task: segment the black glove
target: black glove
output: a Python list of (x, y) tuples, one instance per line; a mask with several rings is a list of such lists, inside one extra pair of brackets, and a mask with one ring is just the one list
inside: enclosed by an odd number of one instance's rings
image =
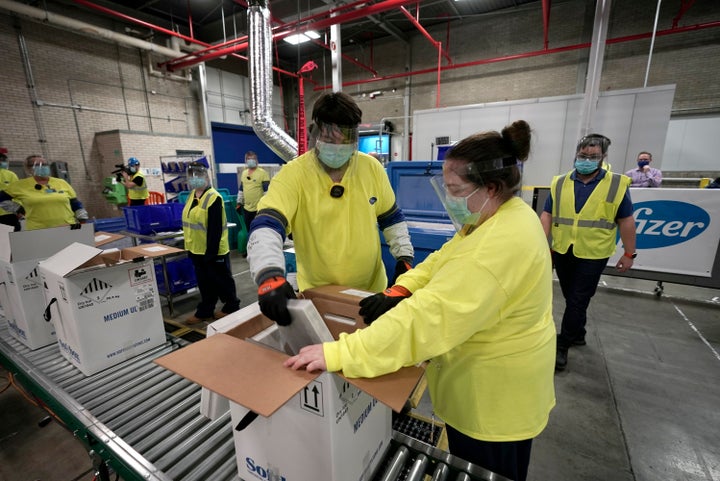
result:
[(258, 300), (261, 312), (267, 317), (282, 326), (288, 326), (291, 322), (291, 318), (287, 306), (288, 299), (296, 299), (295, 293), (293, 288), (284, 277), (278, 276), (267, 279), (258, 287)]
[(397, 260), (395, 268), (393, 277), (390, 282), (388, 286), (393, 286), (396, 282), (398, 277), (413, 268), (412, 267), (411, 261), (406, 258), (402, 258)]
[(239, 217), (243, 218), (244, 206), (241, 204), (237, 204), (236, 207), (236, 211)]
[(411, 293), (402, 286), (393, 286), (380, 293), (362, 299), (359, 304), (361, 308), (359, 313), (364, 319), (365, 324), (369, 325), (375, 320), (383, 314), (394, 307), (404, 299), (410, 297)]

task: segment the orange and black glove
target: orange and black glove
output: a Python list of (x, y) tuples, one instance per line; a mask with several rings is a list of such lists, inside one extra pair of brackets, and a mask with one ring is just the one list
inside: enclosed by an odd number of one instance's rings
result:
[(287, 306), (288, 299), (296, 299), (295, 293), (293, 288), (284, 277), (278, 276), (267, 279), (261, 283), (258, 289), (258, 302), (262, 313), (267, 317), (282, 326), (288, 326), (291, 322), (291, 318)]
[(397, 280), (398, 277), (411, 269), (412, 269), (412, 258), (399, 258), (396, 263), (394, 274), (388, 286), (393, 286)]
[(401, 286), (396, 285), (387, 289), (382, 292), (365, 298), (359, 302), (361, 308), (359, 313), (364, 319), (365, 324), (369, 325), (375, 320), (383, 314), (394, 307), (404, 299), (411, 296), (411, 292)]

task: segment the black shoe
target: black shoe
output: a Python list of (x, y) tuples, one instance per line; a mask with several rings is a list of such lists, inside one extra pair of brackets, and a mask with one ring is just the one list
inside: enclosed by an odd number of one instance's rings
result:
[(568, 349), (562, 349), (558, 348), (556, 354), (555, 370), (559, 371), (563, 371), (567, 366), (568, 354)]
[(575, 346), (583, 346), (587, 344), (584, 335), (583, 337), (575, 340), (571, 343)]

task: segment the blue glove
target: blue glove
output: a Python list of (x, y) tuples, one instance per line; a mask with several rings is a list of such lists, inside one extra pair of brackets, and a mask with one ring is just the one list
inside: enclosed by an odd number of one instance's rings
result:
[(258, 300), (261, 312), (267, 317), (282, 326), (288, 326), (291, 322), (291, 318), (287, 306), (288, 299), (296, 299), (295, 293), (293, 288), (284, 277), (278, 276), (267, 279), (261, 283), (258, 289)]

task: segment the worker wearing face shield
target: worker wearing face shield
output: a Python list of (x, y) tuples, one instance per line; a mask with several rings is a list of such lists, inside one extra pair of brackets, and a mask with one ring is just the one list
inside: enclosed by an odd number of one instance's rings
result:
[[(293, 288), (286, 280), (283, 244), (287, 235), (292, 233), (297, 263), (297, 283), (300, 290), (326, 285), (344, 285), (374, 292), (382, 291), (392, 281), (411, 267), (414, 253), (403, 214), (396, 204), (395, 196), (383, 167), (376, 159), (358, 151), (358, 127), (363, 113), (349, 95), (341, 93), (323, 94), (313, 106), (310, 150), (285, 165), (273, 179), (266, 194), (258, 203), (258, 214), (250, 226), (248, 246), (248, 259), (252, 277), (259, 286), (258, 299), (262, 313), (282, 325), (291, 323), (286, 300), (296, 297)], [(394, 272), (387, 274), (382, 261), (378, 225), (382, 232), (397, 263)]]
[(480, 132), (459, 142), (446, 154), (442, 175), (430, 181), (457, 229), (457, 234), (413, 269), (398, 278), (397, 283), (385, 291), (362, 300), (360, 313), (370, 325), (351, 334), (341, 334), (338, 341), (308, 346), (284, 363), (294, 369), (341, 371), (348, 377), (377, 377), (430, 359), (425, 371), (434, 413), (446, 423), (450, 453), (510, 479), (524, 481), (527, 474), (533, 438), (543, 431), (555, 402), (554, 387), (555, 329), (552, 316), (552, 274), (549, 248), (536, 213), (517, 195), (521, 186), (520, 165), (529, 155), (531, 131), (526, 121), (517, 121), (498, 132)]
[(82, 223), (88, 220), (88, 213), (84, 208), (71, 185), (63, 179), (52, 177), (50, 163), (40, 155), (31, 155), (26, 158), (25, 165), (28, 176), (9, 185), (0, 194), (0, 203), (4, 209), (18, 209), (5, 201), (11, 200), (21, 204), (20, 212), (24, 213), (26, 221), (25, 230), (33, 230)]
[[(203, 322), (211, 322), (238, 310), (240, 304), (230, 266), (228, 232), (224, 201), (220, 194), (212, 187), (206, 165), (198, 161), (188, 164), (187, 175), (188, 183), (191, 190), (182, 214), (182, 221), (185, 247), (193, 264), (201, 297), (194, 314), (185, 320), (187, 324), (197, 324)], [(214, 311), (219, 299), (223, 304), (221, 310)]]

